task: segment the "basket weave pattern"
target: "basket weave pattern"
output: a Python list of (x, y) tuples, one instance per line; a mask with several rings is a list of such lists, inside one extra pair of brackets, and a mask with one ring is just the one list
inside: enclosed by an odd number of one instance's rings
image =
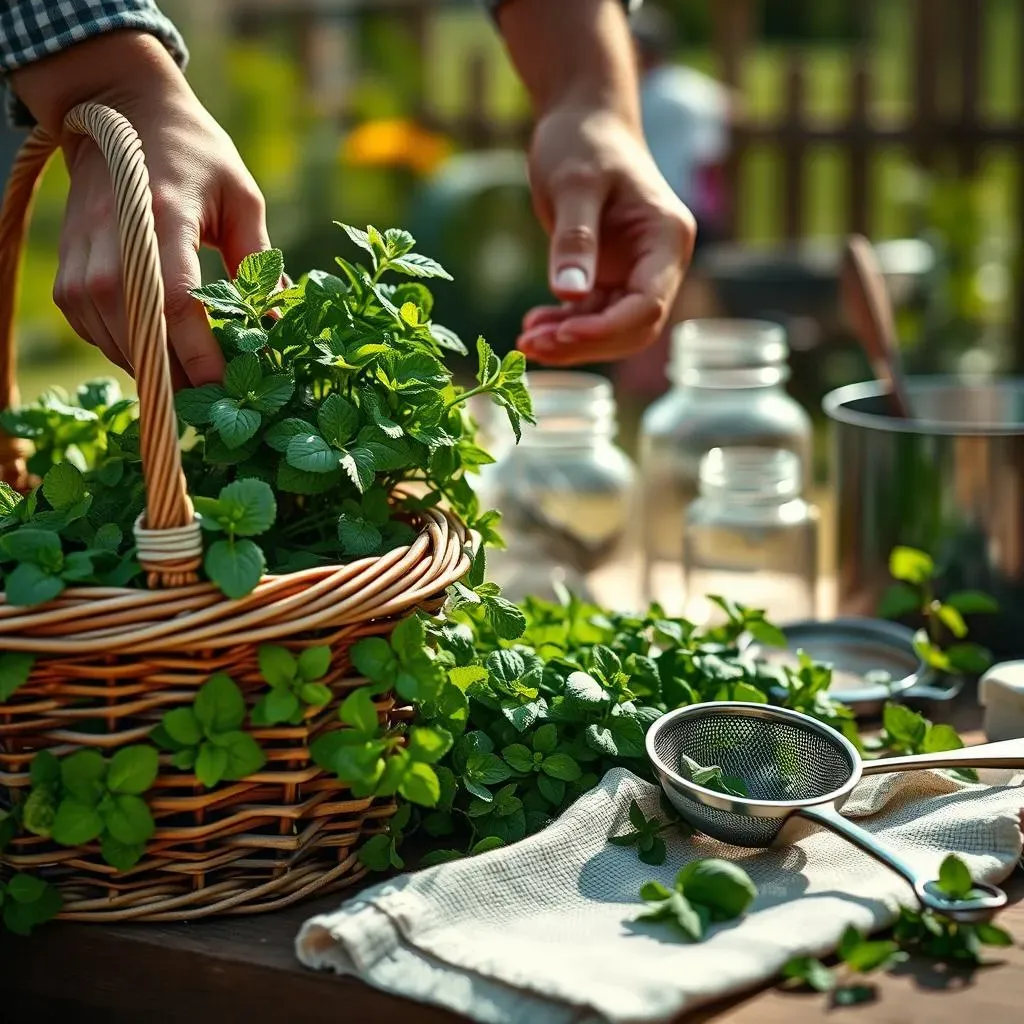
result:
[[(215, 672), (226, 672), (239, 685), (250, 709), (267, 690), (256, 663), (259, 644), (276, 643), (296, 653), (310, 646), (330, 646), (334, 658), (326, 682), (335, 697), (327, 707), (309, 711), (301, 724), (251, 730), (268, 759), (260, 773), (206, 790), (191, 773), (176, 770), (164, 756), (156, 783), (146, 796), (157, 827), (143, 857), (131, 871), (119, 873), (101, 858), (98, 843), (68, 849), (41, 837), (20, 835), (0, 858), (0, 871), (41, 870), (62, 891), (65, 919), (160, 921), (269, 910), (350, 884), (365, 873), (355, 856), (355, 847), (393, 813), (392, 803), (353, 798), (344, 785), (310, 761), (309, 744), (327, 729), (339, 728), (337, 704), (364, 681), (352, 673), (348, 651), (362, 637), (389, 634), (401, 617), (416, 609), (438, 610), (445, 588), (469, 571), (467, 531), (446, 512), (424, 512), (416, 541), (380, 557), (265, 578), (249, 596), (230, 602), (212, 584), (197, 581), (202, 542), (182, 477), (168, 361), (162, 287), (147, 176), (138, 138), (128, 121), (108, 108), (88, 104), (71, 112), (66, 126), (95, 139), (110, 165), (120, 230), (126, 306), (139, 395), (143, 466), (147, 483), (147, 510), (135, 529), (140, 561), (148, 573), (149, 590), (73, 586), (45, 606), (28, 609), (8, 605), (0, 592), (0, 651), (22, 651), (37, 655), (30, 678), (0, 709), (0, 808), (28, 790), (31, 759), (41, 749), (61, 757), (87, 747), (109, 756), (121, 747), (142, 742), (169, 709), (191, 705), (199, 688)], [(55, 144), (37, 131), (26, 145), (14, 170), (0, 214), (0, 290), (12, 295), (34, 186)], [(16, 402), (12, 313), (0, 319), (0, 409)], [(17, 443), (0, 435), (0, 479), (27, 483)], [(395, 713), (389, 698), (377, 705), (382, 719)]]

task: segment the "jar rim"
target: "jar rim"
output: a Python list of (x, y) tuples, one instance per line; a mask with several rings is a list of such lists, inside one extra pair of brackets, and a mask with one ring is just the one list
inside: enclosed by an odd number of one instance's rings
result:
[(707, 318), (684, 321), (673, 328), (669, 376), (676, 383), (698, 384), (702, 373), (708, 374), (757, 371), (765, 384), (778, 383), (785, 379), (789, 350), (784, 327), (771, 321), (722, 318)]

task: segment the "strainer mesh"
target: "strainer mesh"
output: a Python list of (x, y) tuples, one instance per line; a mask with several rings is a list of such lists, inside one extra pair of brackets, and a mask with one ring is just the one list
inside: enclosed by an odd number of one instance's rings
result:
[[(759, 800), (802, 801), (811, 802), (842, 787), (850, 779), (855, 767), (846, 749), (837, 741), (805, 725), (780, 718), (769, 719), (722, 711), (683, 717), (655, 735), (655, 751), (664, 764), (677, 772), (682, 752), (703, 766), (719, 765), (725, 774), (743, 779), (750, 797)], [(694, 827), (712, 838), (740, 846), (769, 846), (782, 827), (785, 818), (764, 818), (713, 808), (700, 803), (696, 795), (676, 786), (676, 791), (688, 797), (679, 811)]]

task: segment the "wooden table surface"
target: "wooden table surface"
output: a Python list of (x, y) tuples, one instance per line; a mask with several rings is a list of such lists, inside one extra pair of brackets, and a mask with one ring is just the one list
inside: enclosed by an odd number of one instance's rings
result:
[[(354, 980), (305, 971), (294, 957), (292, 943), (301, 923), (312, 914), (336, 907), (341, 897), (333, 896), (274, 914), (177, 925), (90, 925), (54, 923), (27, 940), (0, 933), (0, 992), (4, 992), (0, 1021), (148, 1024), (277, 1024), (295, 1019), (305, 1024), (460, 1024), (464, 1018), (376, 992)], [(1019, 1019), (1024, 1009), (1024, 948), (992, 951), (994, 964), (969, 976), (949, 973), (922, 961), (909, 961), (896, 973), (877, 976), (878, 998), (872, 1003), (840, 1011), (844, 1024), (969, 1024), (999, 1024)], [(827, 1004), (823, 995), (785, 992), (771, 987), (684, 1015), (680, 1021), (740, 1024), (801, 1024), (824, 1019)], [(1005, 884), (1013, 902), (999, 920), (1019, 942), (1024, 941), (1024, 875), (1019, 871)], [(963, 727), (977, 722), (978, 710), (966, 700), (952, 717)], [(983, 738), (976, 732), (968, 738), (977, 743)]]

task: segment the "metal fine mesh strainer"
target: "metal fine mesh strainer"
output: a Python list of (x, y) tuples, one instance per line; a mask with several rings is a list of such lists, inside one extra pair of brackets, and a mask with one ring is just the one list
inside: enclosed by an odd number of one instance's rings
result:
[[(839, 732), (803, 714), (760, 704), (718, 702), (690, 706), (668, 713), (651, 726), (646, 741), (648, 756), (670, 801), (687, 822), (710, 837), (735, 846), (760, 847), (771, 845), (788, 819), (796, 814), (837, 832), (908, 879), (921, 903), (957, 920), (982, 920), (1007, 902), (1000, 888), (979, 883), (971, 899), (952, 901), (870, 833), (842, 817), (838, 811), (862, 776), (862, 762), (856, 749)], [(695, 784), (679, 772), (682, 754), (703, 766), (719, 766), (724, 774), (742, 779), (749, 796), (738, 797)]]

